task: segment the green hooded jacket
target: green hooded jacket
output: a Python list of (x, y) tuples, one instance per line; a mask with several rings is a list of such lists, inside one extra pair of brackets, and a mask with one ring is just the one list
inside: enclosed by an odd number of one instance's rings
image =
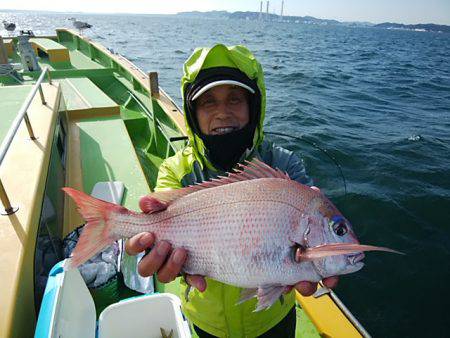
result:
[[(184, 296), (187, 286), (182, 280), (180, 294), (183, 305), (183, 311), (188, 319), (203, 330), (218, 337), (255, 337), (269, 330), (277, 324), (286, 316), (293, 306), (295, 301), (294, 292), (284, 296), (284, 303), (277, 302), (267, 310), (255, 312), (256, 299), (250, 300), (236, 306), (242, 289), (207, 278), (207, 290), (202, 293), (195, 289), (190, 292), (188, 302)], [(247, 151), (242, 157), (248, 158), (256, 156), (267, 164), (285, 171), (294, 179), (302, 183), (308, 183), (302, 161), (291, 152), (276, 146), (264, 140), (263, 125), (265, 110), (266, 97), (263, 73), (261, 65), (247, 48), (243, 46), (235, 46), (229, 47), (219, 44), (211, 48), (197, 48), (184, 65), (184, 75), (181, 82), (181, 89), (183, 97), (186, 84), (192, 83), (201, 70), (216, 67), (228, 67), (237, 68), (251, 79), (256, 80), (261, 96), (261, 105), (260, 120), (257, 125), (253, 139), (253, 149)], [(179, 188), (207, 180), (222, 174), (215, 169), (205, 154), (205, 149), (202, 139), (193, 133), (193, 128), (189, 124), (185, 113), (185, 119), (189, 141), (187, 146), (163, 162), (159, 170), (155, 191)], [(185, 103), (183, 108), (186, 113)]]

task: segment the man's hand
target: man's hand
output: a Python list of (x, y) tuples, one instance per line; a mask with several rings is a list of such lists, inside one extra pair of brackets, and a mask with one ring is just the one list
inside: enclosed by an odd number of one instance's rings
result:
[[(294, 286), (297, 291), (304, 296), (310, 296), (314, 294), (317, 289), (317, 287), (318, 283), (303, 281), (298, 283)], [(329, 277), (322, 280), (322, 282), (326, 287), (331, 288), (331, 289), (336, 287), (338, 283), (339, 278), (336, 276), (332, 276), (334, 277)]]
[[(169, 242), (163, 241), (159, 242), (155, 247), (152, 247), (155, 241), (155, 237), (153, 233), (140, 233), (126, 241), (125, 250), (129, 255), (135, 255), (148, 249), (152, 248), (150, 252), (142, 258), (138, 265), (138, 273), (144, 277), (150, 276), (156, 273), (159, 281), (163, 283), (168, 283), (174, 280), (180, 273), (183, 265), (187, 257), (187, 251), (182, 248), (177, 248), (173, 250)], [(203, 276), (195, 275), (186, 275), (186, 282), (197, 289), (202, 292), (206, 290), (206, 282)]]

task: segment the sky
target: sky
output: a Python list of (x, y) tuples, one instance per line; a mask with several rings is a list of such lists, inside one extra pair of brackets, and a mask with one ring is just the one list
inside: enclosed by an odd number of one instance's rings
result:
[[(284, 0), (284, 14), (289, 15), (303, 16), (308, 15), (319, 18), (334, 19), (341, 21), (366, 21), (375, 23), (386, 22), (393, 22), (410, 24), (423, 23), (450, 24), (450, 0)], [(164, 1), (156, 0), (84, 0), (66, 1), (44, 0), (0, 0), (0, 9), (33, 10), (45, 10), (65, 12), (71, 11), (78, 12), (103, 13), (126, 13), (173, 14), (183, 11), (195, 11), (226, 10), (231, 12), (236, 11), (259, 11), (260, 5), (260, 0), (168, 0)], [(282, 0), (272, 0), (269, 4), (269, 12), (280, 14)], [(263, 10), (266, 11), (266, 0), (263, 0)]]

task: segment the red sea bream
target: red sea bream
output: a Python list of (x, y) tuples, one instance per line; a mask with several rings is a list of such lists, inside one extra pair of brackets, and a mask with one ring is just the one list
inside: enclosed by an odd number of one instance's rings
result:
[(275, 302), (287, 287), (301, 281), (318, 281), (325, 277), (351, 273), (362, 268), (363, 251), (378, 250), (395, 252), (390, 249), (359, 244), (350, 224), (330, 201), (319, 191), (289, 179), (287, 175), (257, 160), (253, 160), (236, 172), (226, 177), (181, 189), (154, 193), (141, 199), (140, 206), (144, 213), (138, 213), (117, 205), (102, 201), (70, 188), (63, 188), (75, 201), (81, 214), (87, 223), (71, 258), (69, 267), (76, 267), (119, 238), (129, 238), (141, 232), (154, 232), (157, 241), (167, 240), (175, 247), (184, 247), (189, 254), (183, 268), (186, 273), (203, 275), (225, 283), (244, 288), (241, 301), (257, 296), (259, 301), (256, 310), (267, 308)]

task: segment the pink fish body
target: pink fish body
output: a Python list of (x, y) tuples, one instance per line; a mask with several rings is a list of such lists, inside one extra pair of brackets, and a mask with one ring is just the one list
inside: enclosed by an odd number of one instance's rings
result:
[(250, 163), (241, 172), (228, 177), (194, 186), (172, 191), (154, 193), (141, 199), (140, 206), (147, 213), (137, 213), (120, 206), (101, 201), (69, 188), (64, 189), (76, 202), (82, 215), (88, 222), (71, 259), (71, 266), (76, 267), (119, 238), (128, 238), (145, 231), (154, 233), (157, 241), (164, 240), (169, 241), (173, 247), (184, 247), (189, 255), (183, 268), (186, 273), (203, 275), (225, 283), (252, 290), (244, 292), (242, 301), (255, 296), (259, 298), (258, 310), (268, 307), (281, 295), (286, 286), (292, 285), (302, 280), (318, 281), (325, 277), (354, 272), (362, 268), (363, 251), (372, 250), (393, 251), (389, 249), (360, 245), (348, 222), (321, 192), (291, 180), (284, 174), (256, 160)]

